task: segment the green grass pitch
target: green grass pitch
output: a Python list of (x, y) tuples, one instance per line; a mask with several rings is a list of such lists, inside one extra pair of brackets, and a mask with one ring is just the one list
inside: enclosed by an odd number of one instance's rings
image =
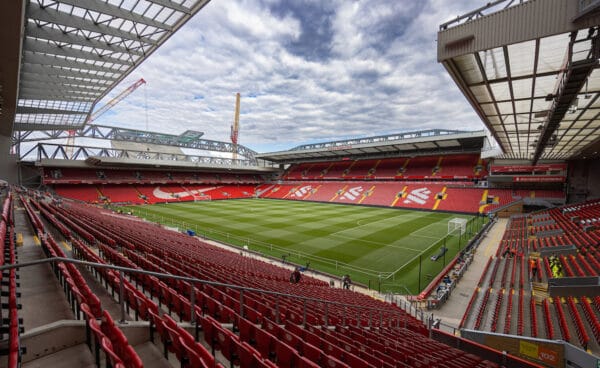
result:
[[(353, 280), (382, 291), (405, 292), (417, 293), (426, 286), (467, 242), (469, 237), (479, 229), (482, 221), (472, 216), (443, 213), (337, 204), (261, 199), (245, 199), (161, 204), (128, 207), (138, 216), (184, 230), (191, 229), (201, 236), (238, 246), (248, 246), (250, 250), (256, 251), (304, 266), (310, 261), (310, 268), (337, 275), (350, 274)], [(468, 219), (467, 233), (462, 236), (447, 236), (449, 220), (457, 217)], [(445, 245), (448, 249), (447, 255), (434, 262), (429, 258)]]

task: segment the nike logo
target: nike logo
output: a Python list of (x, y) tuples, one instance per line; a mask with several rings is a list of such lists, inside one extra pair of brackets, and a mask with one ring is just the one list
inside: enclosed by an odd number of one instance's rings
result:
[(357, 186), (359, 187), (353, 187), (343, 194), (341, 199), (347, 199), (351, 201), (354, 201), (363, 191), (364, 190), (362, 186)]
[(429, 198), (429, 194), (431, 194), (431, 191), (427, 188), (420, 188), (412, 191), (408, 194), (407, 199), (403, 201), (405, 204), (416, 203), (420, 205), (422, 205), (426, 203)]
[(181, 198), (182, 197), (188, 197), (208, 191), (220, 188), (218, 187), (214, 187), (204, 188), (196, 190), (185, 191), (173, 193), (164, 191), (159, 188), (161, 187), (156, 187), (153, 191), (153, 196), (160, 199), (173, 199), (177, 197)]

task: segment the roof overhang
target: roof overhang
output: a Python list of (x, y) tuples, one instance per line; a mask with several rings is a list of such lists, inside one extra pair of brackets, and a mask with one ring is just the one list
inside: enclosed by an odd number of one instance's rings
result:
[[(368, 143), (344, 144), (336, 144), (324, 143), (306, 146), (310, 148), (259, 154), (256, 158), (279, 163), (291, 163), (301, 161), (336, 160), (348, 157), (355, 158), (369, 158), (399, 156), (411, 156), (438, 153), (480, 152), (485, 143), (486, 135), (484, 131), (463, 132), (440, 135), (421, 135), (416, 132), (403, 134), (401, 139), (372, 141)], [(314, 149), (310, 146), (319, 146)]]
[[(19, 22), (18, 31), (11, 26), (9, 37), (20, 37), (19, 49), (11, 46), (8, 50), (12, 59), (17, 59), (21, 66), (12, 76), (18, 76), (18, 86), (13, 86), (12, 93), (18, 94), (18, 101), (14, 115), (14, 130), (40, 130), (77, 129), (83, 126), (96, 103), (129, 74), (195, 14), (207, 4), (210, 0), (43, 0), (15, 1), (3, 1), (0, 11), (12, 23)], [(11, 6), (17, 7), (22, 3), (23, 11), (4, 11), (4, 7)], [(2, 30), (8, 26), (2, 21)]]
[(600, 54), (598, 2), (581, 2), (565, 0), (521, 1), (496, 1), (441, 26), (438, 35), (438, 60), (442, 63), (505, 153), (500, 157), (536, 161), (540, 159), (569, 159), (583, 154), (600, 139), (600, 70), (598, 60)]

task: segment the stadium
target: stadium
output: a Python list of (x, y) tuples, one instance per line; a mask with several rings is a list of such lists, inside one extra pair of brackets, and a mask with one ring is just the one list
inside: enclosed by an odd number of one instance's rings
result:
[[(236, 95), (234, 119), (228, 140), (209, 139), (199, 130), (157, 130), (98, 124), (94, 122), (147, 82), (141, 78), (124, 90), (117, 87), (141, 64), (147, 63), (192, 19), (214, 5), (207, 0), (17, 0), (0, 2), (0, 189), (1, 217), (0, 367), (556, 367), (600, 367), (600, 0), (497, 0), (437, 25), (437, 62), (483, 124), (476, 130), (437, 127), (405, 130), (399, 122), (397, 134), (382, 130), (359, 137), (300, 141), (291, 149), (257, 152), (240, 141), (240, 93)], [(98, 103), (111, 93), (115, 96), (103, 105)]]

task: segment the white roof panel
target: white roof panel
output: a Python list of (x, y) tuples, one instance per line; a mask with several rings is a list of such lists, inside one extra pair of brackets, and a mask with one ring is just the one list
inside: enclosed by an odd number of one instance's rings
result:
[(21, 130), (38, 129), (46, 124), (48, 129), (80, 128), (84, 124), (95, 103), (99, 100), (206, 4), (209, 0), (32, 0), (27, 2), (25, 14), (25, 27), (22, 48), (23, 53), (15, 128)]

